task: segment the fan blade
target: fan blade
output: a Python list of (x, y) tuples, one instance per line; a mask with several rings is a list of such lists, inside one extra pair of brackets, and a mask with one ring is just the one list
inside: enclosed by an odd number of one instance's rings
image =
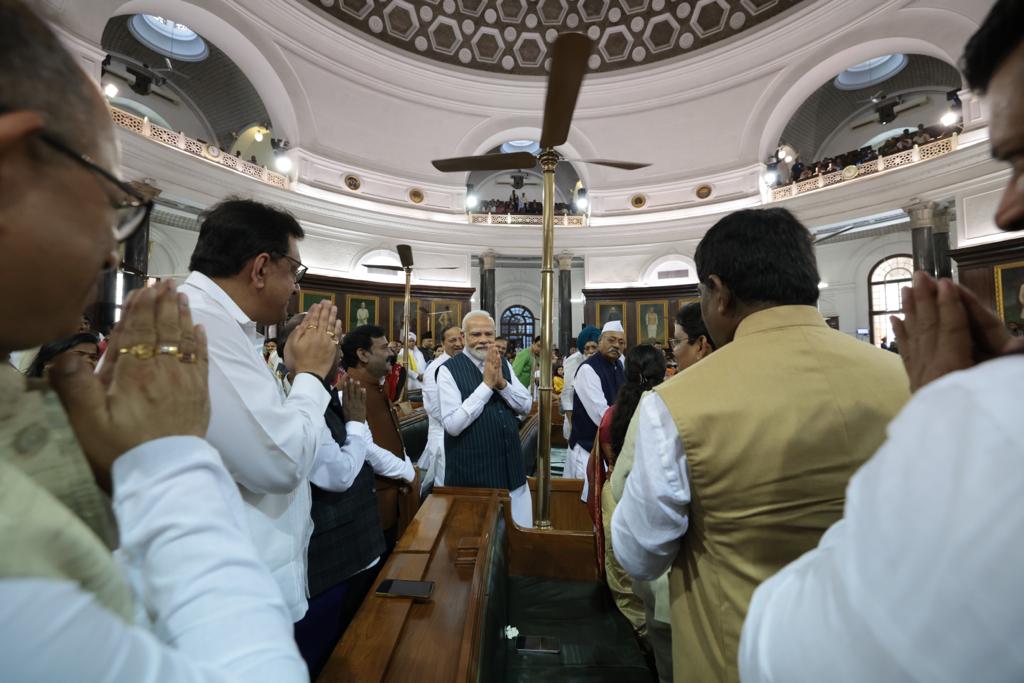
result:
[(405, 270), (403, 266), (397, 266), (390, 264), (359, 264), (366, 268), (370, 268), (390, 270), (396, 271), (400, 272)]
[(443, 172), (513, 170), (524, 168), (533, 168), (537, 163), (536, 157), (526, 151), (506, 154), (491, 154), (435, 160), (431, 162), (436, 169)]
[(411, 268), (413, 265), (413, 259), (411, 246), (404, 244), (400, 244), (396, 247), (401, 264), (405, 268)]
[(582, 33), (565, 33), (558, 37), (553, 46), (550, 76), (548, 83), (540, 145), (543, 150), (566, 143), (579, 91), (593, 45), (593, 41)]
[(605, 159), (563, 159), (564, 161), (577, 162), (605, 166), (625, 170), (635, 170), (650, 166), (649, 162), (647, 163), (609, 160)]

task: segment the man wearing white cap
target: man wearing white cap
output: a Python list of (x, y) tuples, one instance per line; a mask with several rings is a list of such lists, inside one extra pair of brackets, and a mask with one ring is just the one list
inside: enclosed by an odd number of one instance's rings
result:
[[(410, 331), (408, 335), (410, 354), (408, 365), (408, 391), (413, 392), (418, 392), (422, 391), (423, 374), (426, 368), (427, 364), (422, 352), (416, 345), (417, 338), (416, 334)], [(405, 351), (405, 347), (398, 353), (398, 360), (400, 364), (404, 357)]]
[(607, 322), (603, 327), (598, 342), (598, 351), (581, 364), (575, 376), (571, 434), (569, 442), (570, 446), (563, 477), (584, 479), (583, 496), (585, 501), (587, 492), (586, 467), (593, 444), (597, 436), (598, 427), (605, 412), (615, 401), (624, 379), (624, 372), (621, 360), (626, 344), (624, 331), (621, 321), (616, 320)]

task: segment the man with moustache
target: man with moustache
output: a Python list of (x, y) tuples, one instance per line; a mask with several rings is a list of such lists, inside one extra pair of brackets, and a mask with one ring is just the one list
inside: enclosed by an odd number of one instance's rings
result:
[(560, 402), (563, 418), (563, 434), (566, 440), (570, 440), (574, 395), (574, 379), (580, 365), (597, 351), (597, 343), (600, 336), (600, 330), (594, 326), (586, 325), (581, 330), (577, 337), (575, 350), (563, 360), (564, 384), (560, 397)]
[(510, 493), (512, 518), (518, 526), (530, 527), (533, 522), (531, 497), (526, 480), (519, 430), (518, 416), (528, 414), (533, 404), (529, 392), (515, 376), (509, 363), (503, 359), (494, 344), (495, 324), (489, 313), (478, 309), (467, 314), (462, 321), (466, 347), (441, 366), (436, 376), (441, 423), (445, 431), (444, 451), (445, 461), (444, 483), (449, 486), (478, 487), (505, 489)]
[(464, 344), (462, 329), (455, 324), (441, 330), (442, 353), (429, 364), (424, 372), (423, 393), (423, 404), (428, 416), (428, 437), (426, 446), (417, 466), (423, 473), (424, 488), (432, 481), (435, 486), (444, 486), (444, 430), (441, 421), (436, 375), (442, 364), (463, 350)]
[(569, 442), (569, 449), (563, 477), (584, 479), (582, 499), (587, 499), (586, 467), (599, 425), (605, 412), (615, 401), (624, 379), (624, 369), (620, 361), (626, 345), (622, 321), (614, 320), (604, 324), (599, 338), (597, 352), (580, 365), (576, 373), (573, 386), (574, 396), (573, 400), (572, 429)]

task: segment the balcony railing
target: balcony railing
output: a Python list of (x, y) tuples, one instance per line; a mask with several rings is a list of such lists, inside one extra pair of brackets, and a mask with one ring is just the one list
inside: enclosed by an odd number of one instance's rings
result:
[(117, 108), (111, 108), (114, 123), (125, 129), (147, 138), (178, 149), (267, 184), (285, 189), (289, 187), (288, 178), (257, 164), (252, 163), (224, 152), (216, 146), (189, 137), (184, 134), (151, 123), (148, 118), (138, 116)]
[(823, 174), (771, 190), (771, 202), (789, 198), (835, 185), (868, 175), (884, 172), (948, 154), (957, 149), (958, 135), (955, 133), (950, 136), (919, 146), (915, 145), (912, 149), (885, 156), (857, 165), (851, 165), (839, 171)]
[[(543, 216), (535, 214), (478, 214), (470, 213), (468, 222), (473, 225), (543, 225)], [(561, 227), (582, 227), (586, 225), (586, 215), (578, 215), (556, 214), (554, 218), (554, 225)]]

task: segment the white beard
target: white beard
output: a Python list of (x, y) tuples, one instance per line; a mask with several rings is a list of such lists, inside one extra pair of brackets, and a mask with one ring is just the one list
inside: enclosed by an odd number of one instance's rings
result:
[(485, 361), (489, 352), (489, 348), (481, 350), (478, 350), (468, 346), (464, 348), (464, 351), (468, 353), (473, 357), (480, 361)]

